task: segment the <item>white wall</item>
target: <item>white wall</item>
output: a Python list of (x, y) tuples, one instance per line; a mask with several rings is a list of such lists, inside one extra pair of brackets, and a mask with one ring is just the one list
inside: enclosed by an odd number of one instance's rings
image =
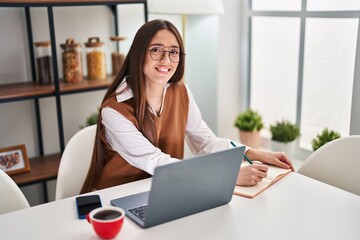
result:
[[(239, 1), (223, 0), (226, 14), (219, 16), (192, 16), (187, 18), (186, 30), (187, 64), (185, 79), (191, 88), (205, 120), (211, 128), (221, 136), (237, 139), (237, 131), (233, 126), (233, 122), (241, 106), (240, 95), (239, 71), (240, 67), (240, 5)], [(101, 6), (54, 8), (56, 39), (60, 77), (62, 76), (61, 53), (60, 44), (70, 37), (75, 38), (76, 42), (84, 43), (88, 37), (98, 36), (106, 43), (108, 56), (107, 60), (108, 72), (111, 72), (110, 52), (115, 48), (108, 37), (113, 34), (113, 20), (109, 8)], [(0, 32), (8, 34), (0, 34), (0, 84), (23, 81), (31, 81), (29, 58), (23, 10), (14, 8), (0, 8)], [(0, 104), (0, 148), (24, 143), (30, 158), (39, 154), (34, 119), (34, 109), (32, 101)], [(97, 109), (105, 92), (99, 91), (62, 96), (62, 106), (65, 137), (66, 143), (85, 121), (86, 117)], [(58, 134), (55, 105), (55, 101), (52, 97), (41, 99), (41, 114), (45, 147), (45, 153), (59, 152)], [(129, 38), (121, 44), (121, 50), (126, 52), (129, 48), (136, 30), (143, 24), (144, 20), (142, 9), (142, 5), (119, 6), (120, 35)], [(31, 9), (33, 33), (35, 41), (49, 40), (46, 8)], [(32, 206), (42, 202), (41, 185), (35, 185), (22, 188)], [(173, 22), (182, 31), (181, 16), (150, 15), (149, 20), (156, 18), (166, 18)], [(55, 180), (49, 183), (50, 200), (54, 199)], [(85, 62), (83, 62), (85, 75), (86, 73)]]
[(217, 67), (218, 71), (217, 80), (217, 91), (218, 97), (217, 101), (218, 121), (218, 136), (230, 138), (235, 140), (239, 140), (238, 131), (234, 126), (234, 122), (237, 115), (246, 108), (246, 103), (244, 102), (246, 90), (244, 83), (245, 82), (244, 73), (240, 72), (241, 61), (245, 61), (241, 54), (241, 49), (244, 48), (240, 33), (244, 30), (241, 15), (242, 11), (241, 6), (241, 1), (223, 0), (225, 10), (225, 14), (220, 15), (219, 30), (218, 56)]

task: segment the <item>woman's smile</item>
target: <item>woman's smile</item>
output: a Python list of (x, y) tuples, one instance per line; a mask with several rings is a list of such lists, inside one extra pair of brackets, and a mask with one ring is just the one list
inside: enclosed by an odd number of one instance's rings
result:
[(156, 70), (161, 73), (167, 73), (171, 71), (171, 68), (170, 68), (166, 66), (159, 66), (154, 68), (156, 69)]

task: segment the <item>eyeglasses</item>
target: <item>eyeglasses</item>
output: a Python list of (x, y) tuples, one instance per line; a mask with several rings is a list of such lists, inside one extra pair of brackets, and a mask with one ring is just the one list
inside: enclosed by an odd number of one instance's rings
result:
[(153, 48), (146, 50), (149, 51), (152, 59), (156, 61), (163, 59), (165, 53), (167, 52), (170, 60), (171, 61), (175, 63), (178, 63), (180, 59), (180, 55), (184, 55), (186, 54), (182, 53), (177, 49), (173, 49), (168, 51), (164, 50), (164, 48), (160, 47), (151, 47)]

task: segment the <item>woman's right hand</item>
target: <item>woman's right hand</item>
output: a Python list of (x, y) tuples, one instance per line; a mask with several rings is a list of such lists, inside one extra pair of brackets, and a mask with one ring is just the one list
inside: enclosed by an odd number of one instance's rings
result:
[(242, 186), (251, 186), (255, 185), (259, 182), (261, 182), (263, 178), (267, 177), (267, 173), (268, 169), (267, 165), (254, 163), (254, 164), (248, 166), (242, 167), (240, 169), (236, 184)]

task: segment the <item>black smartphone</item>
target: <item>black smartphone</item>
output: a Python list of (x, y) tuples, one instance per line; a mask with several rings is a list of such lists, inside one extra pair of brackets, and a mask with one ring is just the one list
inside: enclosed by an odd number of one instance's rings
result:
[(76, 203), (78, 218), (81, 219), (85, 219), (87, 214), (94, 209), (102, 206), (101, 200), (99, 195), (89, 195), (85, 196), (82, 196), (76, 197)]

